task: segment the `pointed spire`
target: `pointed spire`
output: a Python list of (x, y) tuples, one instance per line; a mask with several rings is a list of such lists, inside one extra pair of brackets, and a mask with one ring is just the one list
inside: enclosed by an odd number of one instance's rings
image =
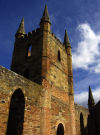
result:
[(16, 34), (25, 34), (24, 23), (24, 18), (22, 18), (21, 22), (17, 31)]
[(92, 108), (94, 107), (95, 103), (92, 93), (90, 86), (89, 85), (89, 90), (88, 103), (89, 110), (91, 113)]
[(46, 21), (50, 23), (50, 18), (49, 17), (47, 5), (45, 5), (45, 7), (42, 18), (41, 17), (41, 21)]
[(64, 43), (65, 44), (71, 45), (70, 44), (70, 42), (68, 37), (67, 30), (65, 30)]

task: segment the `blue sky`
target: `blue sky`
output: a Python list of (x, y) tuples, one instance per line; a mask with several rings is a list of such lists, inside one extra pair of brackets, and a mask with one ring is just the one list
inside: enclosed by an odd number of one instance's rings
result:
[(100, 0), (8, 0), (0, 0), (0, 55), (0, 65), (1, 65), (7, 68), (10, 68), (12, 53), (14, 45), (14, 41), (15, 37), (14, 36), (17, 30), (22, 17), (24, 17), (25, 23), (25, 29), (26, 33), (30, 32), (38, 27), (39, 25), (40, 20), (42, 16), (45, 5), (46, 4), (47, 4), (49, 12), (50, 19), (52, 23), (52, 32), (56, 34), (55, 35), (59, 37), (62, 42), (63, 42), (64, 34), (66, 28), (67, 30), (72, 47), (73, 61), (73, 67), (74, 83), (75, 101), (81, 104), (86, 106), (87, 102), (88, 93), (87, 93), (89, 85), (91, 86), (96, 103), (100, 98), (100, 45)]

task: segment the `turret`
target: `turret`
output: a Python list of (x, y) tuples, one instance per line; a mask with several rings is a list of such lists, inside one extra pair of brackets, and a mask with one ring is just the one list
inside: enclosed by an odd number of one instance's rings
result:
[(67, 30), (65, 30), (64, 43), (66, 49), (68, 48), (66, 47), (71, 47), (70, 42), (68, 37)]
[(71, 124), (72, 122), (70, 129), (71, 127), (71, 134), (76, 135), (75, 130), (76, 130), (75, 127), (75, 117), (74, 102), (73, 87), (73, 77), (72, 66), (72, 62), (71, 47), (67, 32), (65, 29), (64, 43), (63, 44), (65, 48), (67, 55), (67, 61), (66, 59), (67, 63), (68, 71), (67, 69), (68, 73), (68, 85), (69, 97), (70, 111), (70, 118)]
[(45, 5), (45, 9), (44, 10), (43, 15), (40, 22), (40, 27), (42, 30), (50, 32), (51, 30), (51, 24), (49, 16), (48, 11), (47, 5)]
[(22, 74), (18, 68), (18, 64), (19, 66), (21, 62), (22, 64), (22, 60), (23, 56), (26, 57), (22, 54), (25, 54), (25, 49), (24, 48), (26, 47), (23, 47), (24, 42), (23, 44), (22, 40), (22, 36), (23, 38), (25, 34), (24, 23), (24, 18), (22, 18), (21, 22), (15, 35), (15, 39), (14, 48), (12, 60), (11, 69), (12, 70), (15, 72), (16, 72), (22, 75)]
[[(64, 43), (63, 43), (67, 52), (67, 54), (70, 54), (71, 56), (71, 46), (67, 32), (67, 30), (65, 30)], [(69, 52), (69, 50), (70, 50), (70, 51)]]
[(21, 22), (17, 31), (15, 35), (17, 39), (18, 38), (23, 37), (25, 34), (24, 22), (24, 18), (22, 18)]
[(89, 90), (88, 103), (89, 112), (91, 113), (93, 109), (93, 108), (95, 105), (95, 103), (92, 93), (90, 86), (89, 85)]
[(72, 66), (72, 61), (71, 48), (70, 42), (68, 36), (67, 32), (65, 29), (64, 43), (63, 44), (65, 47), (67, 55), (67, 59), (68, 73), (68, 78), (69, 92), (71, 94), (73, 94), (73, 79)]

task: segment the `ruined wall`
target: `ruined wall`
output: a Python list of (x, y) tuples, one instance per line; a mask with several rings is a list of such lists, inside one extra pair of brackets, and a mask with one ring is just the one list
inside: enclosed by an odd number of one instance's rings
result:
[[(42, 85), (45, 95), (44, 93), (44, 98), (42, 98), (41, 120), (40, 123), (41, 128), (40, 133), (44, 135), (49, 135), (51, 131), (53, 134), (57, 132), (57, 124), (62, 123), (64, 127), (65, 133), (65, 134), (72, 135), (72, 133), (70, 129), (72, 127), (71, 114), (69, 107), (70, 106), (69, 99), (68, 79), (68, 77), (67, 56), (66, 51), (64, 46), (55, 35), (50, 32), (46, 31), (41, 31), (43, 30), (39, 29), (36, 31), (32, 31), (34, 32), (30, 33), (23, 38), (18, 41), (18, 39), (15, 43), (15, 49), (20, 49), (20, 45), (23, 46), (21, 50), (22, 51), (23, 49), (24, 53), (20, 55), (25, 55), (24, 56), (23, 60), (19, 61), (16, 62), (16, 60), (21, 59), (19, 55), (14, 52), (14, 54), (16, 58), (13, 57), (13, 64), (15, 58), (15, 62), (16, 63), (14, 68), (17, 68), (18, 71), (24, 76), (26, 75), (24, 73), (27, 68), (28, 70), (28, 74), (27, 78), (31, 79), (31, 80), (36, 82), (39, 83), (39, 79), (41, 79), (42, 77), (41, 84)], [(26, 54), (25, 53), (29, 44), (33, 45), (32, 46), (31, 56), (30, 56), (26, 58)], [(54, 114), (53, 110), (56, 106), (58, 110), (54, 110), (57, 111), (58, 113), (58, 118), (53, 120), (54, 117), (56, 117), (56, 112)], [(56, 128), (53, 132), (52, 130), (52, 123), (54, 123), (56, 127)], [(55, 100), (56, 104), (52, 103), (52, 98), (58, 100)], [(59, 113), (59, 108), (62, 108), (63, 112)], [(74, 102), (74, 98), (70, 99)], [(68, 120), (66, 122), (66, 118), (67, 116)], [(17, 58), (17, 54), (19, 57)], [(64, 121), (60, 120), (64, 119)], [(73, 117), (72, 120), (74, 121)], [(17, 42), (21, 41), (20, 42), (20, 43)], [(15, 51), (18, 52), (18, 50)], [(61, 104), (58, 103), (62, 102), (61, 103)], [(60, 119), (59, 121), (57, 120)]]
[[(41, 115), (41, 93), (42, 87), (36, 84), (17, 74), (4, 68), (0, 66), (0, 135), (5, 135), (7, 132), (7, 135), (10, 134), (18, 134), (16, 133), (22, 134), (23, 131), (23, 135), (29, 135), (33, 134), (40, 135), (40, 120), (42, 116)], [(11, 128), (12, 126), (14, 131), (11, 132), (9, 131), (13, 129)], [(14, 118), (14, 122), (13, 120)], [(20, 110), (21, 109), (23, 110)], [(21, 113), (22, 112), (24, 113)]]
[(14, 47), (12, 62), (11, 66), (11, 70), (12, 70), (17, 73), (21, 75), (26, 77), (31, 80), (38, 83), (41, 83), (41, 79), (42, 65), (42, 54), (43, 48), (42, 43), (43, 41), (42, 37), (42, 33), (40, 33), (40, 29), (39, 28), (35, 30), (24, 35), (23, 37), (19, 38), (16, 37)]
[[(51, 26), (45, 22), (43, 25), (44, 28), (41, 27), (35, 31), (32, 31), (32, 33), (25, 34), (22, 38), (18, 39), (16, 39), (15, 44), (11, 69), (16, 72), (26, 77), (31, 80), (36, 82), (42, 85), (42, 90), (41, 90), (43, 95), (38, 98), (37, 102), (32, 102), (32, 97), (33, 97), (34, 100), (34, 96), (32, 96), (29, 101), (33, 103), (27, 103), (26, 97), (25, 100), (25, 106), (31, 104), (30, 107), (30, 113), (26, 110), (23, 112), (26, 114), (24, 124), (27, 119), (31, 113), (30, 122), (32, 126), (32, 128), (28, 127), (30, 124), (23, 129), (23, 132), (30, 134), (33, 131), (35, 134), (39, 132), (42, 135), (58, 134), (56, 135), (63, 134), (61, 133), (57, 134), (57, 132), (64, 132), (65, 135), (75, 135), (75, 126), (74, 105), (73, 88), (73, 84), (72, 67), (71, 54), (67, 54), (65, 47), (55, 35), (51, 33), (50, 29), (47, 28)], [(20, 80), (21, 78), (16, 82), (14, 78), (16, 78), (11, 73), (9, 80), (12, 78), (12, 79), (15, 83), (12, 85), (8, 82), (5, 84), (11, 86), (10, 88), (12, 88), (18, 85), (22, 90), (27, 91), (30, 87), (33, 88), (28, 91), (28, 95), (25, 91), (24, 95), (28, 97), (30, 96), (30, 92), (31, 90), (36, 88), (35, 87), (30, 85), (30, 81), (26, 79), (24, 82)], [(38, 122), (33, 123), (31, 117), (35, 117), (36, 114), (36, 121)], [(30, 44), (32, 47), (31, 52), (28, 54)], [(37, 128), (34, 128), (35, 123), (38, 127), (38, 132), (37, 131)], [(31, 111), (35, 109), (36, 107), (36, 112), (35, 110), (33, 115)], [(69, 48), (68, 53), (71, 53), (71, 48)], [(34, 92), (39, 91), (38, 88)], [(70, 69), (68, 71), (68, 65)], [(67, 59), (70, 58), (69, 60)], [(20, 81), (20, 86), (19, 84)], [(38, 85), (35, 86), (37, 87)], [(27, 125), (27, 121), (26, 124)], [(60, 127), (60, 131), (59, 130)]]
[(88, 116), (89, 112), (88, 109), (77, 104), (75, 104), (75, 112), (76, 126), (76, 135), (87, 135), (87, 128)]

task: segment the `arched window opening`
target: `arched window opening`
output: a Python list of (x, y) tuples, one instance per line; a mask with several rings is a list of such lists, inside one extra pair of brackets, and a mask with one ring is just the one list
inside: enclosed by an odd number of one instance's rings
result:
[(17, 89), (13, 94), (11, 98), (10, 106), (9, 111), (9, 115), (8, 119), (7, 128), (6, 135), (22, 135), (23, 133), (23, 129), (24, 115), (25, 104), (25, 100), (24, 95), (21, 89)]
[(32, 53), (31, 54), (32, 50), (32, 46), (31, 43), (28, 47), (28, 54), (27, 52), (28, 57), (30, 57)]
[(64, 128), (62, 123), (61, 122), (58, 126), (57, 131), (57, 135), (64, 135)]
[(58, 60), (60, 63), (61, 60), (60, 51), (58, 49)]

